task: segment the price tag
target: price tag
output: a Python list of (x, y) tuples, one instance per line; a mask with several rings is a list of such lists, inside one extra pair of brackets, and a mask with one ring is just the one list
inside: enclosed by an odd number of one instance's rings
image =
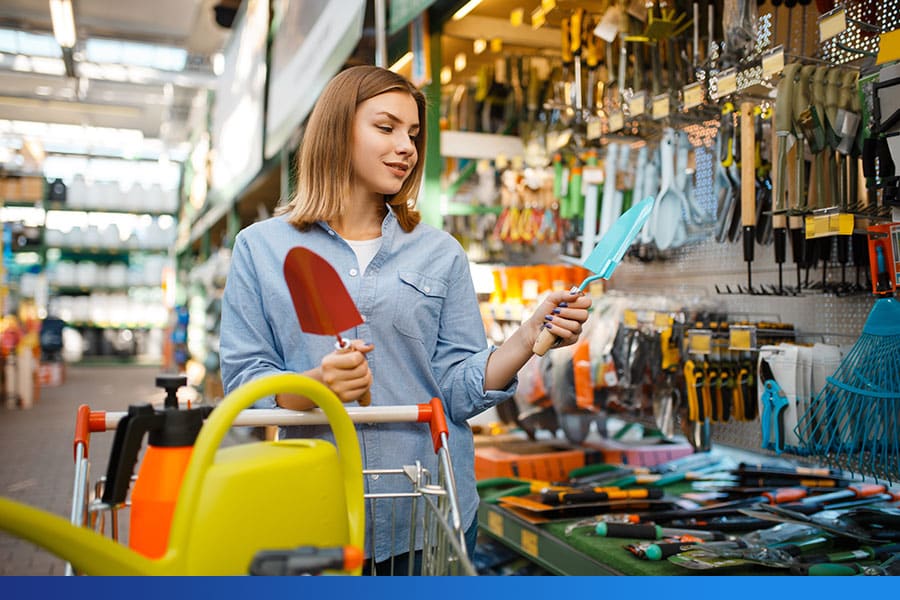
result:
[(637, 328), (638, 324), (638, 319), (636, 311), (626, 309), (623, 314), (623, 321), (625, 326), (629, 328)]
[(641, 92), (636, 94), (629, 100), (628, 105), (629, 111), (633, 117), (636, 117), (645, 114), (646, 110), (646, 92)]
[(816, 219), (811, 216), (807, 216), (805, 226), (805, 239), (811, 239), (816, 237)]
[(595, 140), (600, 138), (602, 131), (601, 122), (595, 119), (588, 121), (587, 126), (587, 140)]
[(763, 55), (762, 60), (762, 69), (764, 78), (769, 78), (782, 72), (784, 67), (784, 50), (782, 46), (778, 46)]
[(703, 88), (701, 83), (698, 82), (682, 87), (683, 101), (683, 108), (688, 109), (693, 108), (702, 104), (704, 99)]
[(624, 115), (622, 111), (614, 111), (609, 114), (609, 132), (616, 132), (622, 130), (624, 126)]
[(852, 214), (842, 213), (840, 214), (830, 216), (829, 226), (829, 230), (840, 235), (852, 235), (854, 228), (854, 217)]
[(721, 98), (732, 94), (737, 90), (736, 75), (736, 69), (732, 68), (720, 73), (717, 79), (717, 86), (716, 99)]
[(839, 7), (831, 11), (820, 16), (818, 22), (820, 42), (824, 42), (844, 32), (847, 28), (846, 14), (843, 8)]
[(657, 328), (664, 329), (669, 327), (670, 322), (670, 318), (668, 314), (663, 312), (657, 312), (654, 316), (654, 326)]
[(521, 548), (527, 553), (533, 556), (538, 556), (538, 536), (533, 532), (523, 529), (521, 532)]
[(653, 119), (661, 119), (667, 117), (670, 112), (670, 99), (668, 94), (662, 94), (653, 98), (652, 107), (652, 115)]
[(712, 332), (707, 330), (690, 330), (688, 333), (688, 344), (689, 352), (699, 354), (709, 354), (712, 349)]
[(492, 511), (488, 513), (488, 521), (487, 525), (489, 530), (496, 535), (500, 537), (504, 537), (504, 530), (503, 517), (497, 513)]
[(731, 326), (729, 329), (729, 348), (733, 350), (753, 350), (755, 347), (755, 328), (744, 326)]

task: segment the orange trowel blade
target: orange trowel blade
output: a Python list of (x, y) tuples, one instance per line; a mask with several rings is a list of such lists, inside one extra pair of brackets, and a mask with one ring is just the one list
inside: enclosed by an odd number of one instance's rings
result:
[(286, 256), (284, 264), (284, 274), (301, 329), (306, 333), (339, 336), (341, 332), (351, 329), (363, 323), (362, 318), (339, 276), (332, 266), (319, 255), (306, 248), (297, 246), (291, 249)]

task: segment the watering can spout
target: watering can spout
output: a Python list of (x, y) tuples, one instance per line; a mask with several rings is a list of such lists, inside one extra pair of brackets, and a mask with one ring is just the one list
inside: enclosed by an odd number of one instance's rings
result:
[(91, 530), (73, 525), (63, 518), (48, 512), (5, 498), (0, 497), (0, 528), (14, 535), (31, 541), (54, 554), (70, 562), (76, 571), (97, 575), (129, 575), (142, 576), (172, 574), (158, 561), (151, 561), (122, 545)]

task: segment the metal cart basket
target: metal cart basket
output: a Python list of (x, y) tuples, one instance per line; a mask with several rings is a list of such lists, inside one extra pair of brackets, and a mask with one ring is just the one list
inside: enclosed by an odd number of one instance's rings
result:
[[(365, 493), (366, 512), (374, 520), (375, 515), (390, 523), (391, 548), (407, 548), (411, 560), (390, 559), (376, 564), (374, 559), (375, 535), (385, 535), (384, 531), (371, 527), (365, 541), (366, 563), (363, 574), (476, 575), (476, 571), (467, 553), (452, 465), (447, 443), (448, 432), (441, 402), (436, 397), (428, 403), (404, 406), (372, 407), (344, 406), (353, 424), (416, 422), (428, 425), (437, 457), (437, 473), (433, 473), (419, 462), (388, 469), (363, 469), (363, 476), (376, 475), (392, 482), (389, 493)], [(86, 404), (78, 408), (74, 440), (75, 470), (71, 518), (72, 524), (90, 528), (117, 541), (120, 535), (119, 511), (130, 505), (130, 499), (121, 505), (111, 506), (102, 502), (104, 477), (91, 484), (88, 451), (91, 433), (115, 430), (126, 412), (92, 411)], [(233, 421), (234, 427), (325, 425), (329, 422), (322, 410), (294, 411), (282, 409), (247, 409), (240, 412)], [(265, 551), (270, 564), (279, 564), (279, 572), (266, 574), (304, 574), (321, 571), (322, 556), (316, 549), (306, 547), (293, 550)], [(396, 540), (397, 530), (409, 530), (408, 540)], [(69, 565), (66, 574), (74, 574)]]

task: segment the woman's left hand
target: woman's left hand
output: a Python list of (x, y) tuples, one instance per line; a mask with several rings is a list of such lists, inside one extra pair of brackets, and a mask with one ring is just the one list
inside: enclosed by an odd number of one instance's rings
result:
[(588, 317), (588, 310), (592, 304), (591, 298), (582, 291), (556, 291), (550, 293), (534, 312), (528, 321), (531, 328), (535, 330), (533, 346), (544, 329), (555, 337), (552, 347), (567, 346), (576, 343), (583, 329), (583, 325)]

